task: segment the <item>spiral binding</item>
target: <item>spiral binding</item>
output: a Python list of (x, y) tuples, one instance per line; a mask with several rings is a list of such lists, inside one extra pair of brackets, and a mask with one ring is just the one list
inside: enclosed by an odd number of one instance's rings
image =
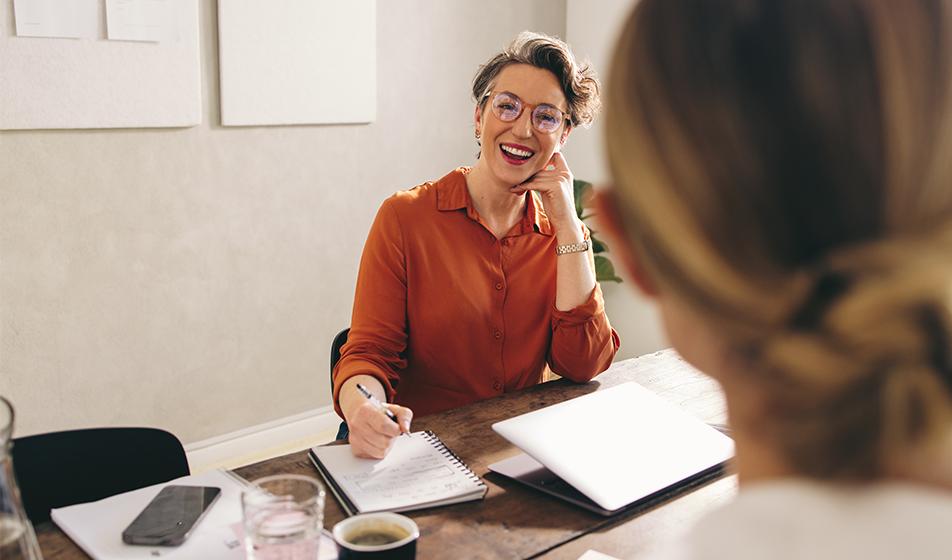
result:
[(428, 430), (423, 433), (423, 437), (439, 452), (448, 459), (469, 478), (479, 486), (485, 488), (485, 483), (451, 450), (445, 444), (434, 432)]

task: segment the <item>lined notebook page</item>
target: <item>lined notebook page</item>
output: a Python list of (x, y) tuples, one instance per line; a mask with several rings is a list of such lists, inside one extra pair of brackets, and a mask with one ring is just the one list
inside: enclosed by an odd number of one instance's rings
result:
[(415, 432), (407, 436), (397, 437), (391, 450), (383, 460), (354, 458), (349, 445), (315, 447), (311, 449), (313, 456), (334, 480), (360, 512), (387, 511), (402, 511), (466, 501), (481, 498), (487, 490), (486, 486), (444, 446), (432, 432)]

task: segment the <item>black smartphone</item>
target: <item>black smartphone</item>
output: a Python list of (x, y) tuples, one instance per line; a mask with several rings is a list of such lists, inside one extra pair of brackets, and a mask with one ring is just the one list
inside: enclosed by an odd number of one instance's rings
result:
[(122, 533), (123, 542), (135, 545), (164, 546), (179, 546), (185, 541), (195, 526), (221, 494), (221, 488), (177, 485), (170, 485), (163, 488)]

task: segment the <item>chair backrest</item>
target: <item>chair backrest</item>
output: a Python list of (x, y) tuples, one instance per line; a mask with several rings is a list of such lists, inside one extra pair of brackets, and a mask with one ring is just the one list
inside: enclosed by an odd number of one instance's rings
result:
[(116, 494), (185, 476), (190, 473), (186, 456), (181, 442), (169, 432), (152, 428), (94, 428), (33, 435), (14, 439), (11, 452), (14, 469), (27, 515), (34, 524), (49, 520), (50, 509), (101, 499)]
[[(341, 348), (347, 341), (350, 328), (345, 328), (338, 333), (334, 338), (332, 342), (330, 354), (330, 383), (331, 397), (333, 401), (333, 386), (334, 388), (333, 372), (336, 365), (340, 358)], [(344, 440), (348, 438), (349, 434), (349, 430), (346, 422), (341, 422), (335, 439), (338, 440)]]
[(345, 328), (338, 333), (333, 339), (330, 352), (330, 382), (331, 390), (333, 393), (333, 372), (336, 365), (340, 358), (341, 350), (342, 346), (347, 342), (350, 328)]

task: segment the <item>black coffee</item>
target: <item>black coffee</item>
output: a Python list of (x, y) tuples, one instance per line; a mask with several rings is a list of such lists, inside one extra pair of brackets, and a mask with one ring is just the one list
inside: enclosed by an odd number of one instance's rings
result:
[(370, 529), (359, 529), (345, 539), (352, 544), (363, 546), (379, 546), (393, 543), (404, 539), (409, 536), (409, 533), (398, 527), (388, 527), (384, 528), (377, 527)]

